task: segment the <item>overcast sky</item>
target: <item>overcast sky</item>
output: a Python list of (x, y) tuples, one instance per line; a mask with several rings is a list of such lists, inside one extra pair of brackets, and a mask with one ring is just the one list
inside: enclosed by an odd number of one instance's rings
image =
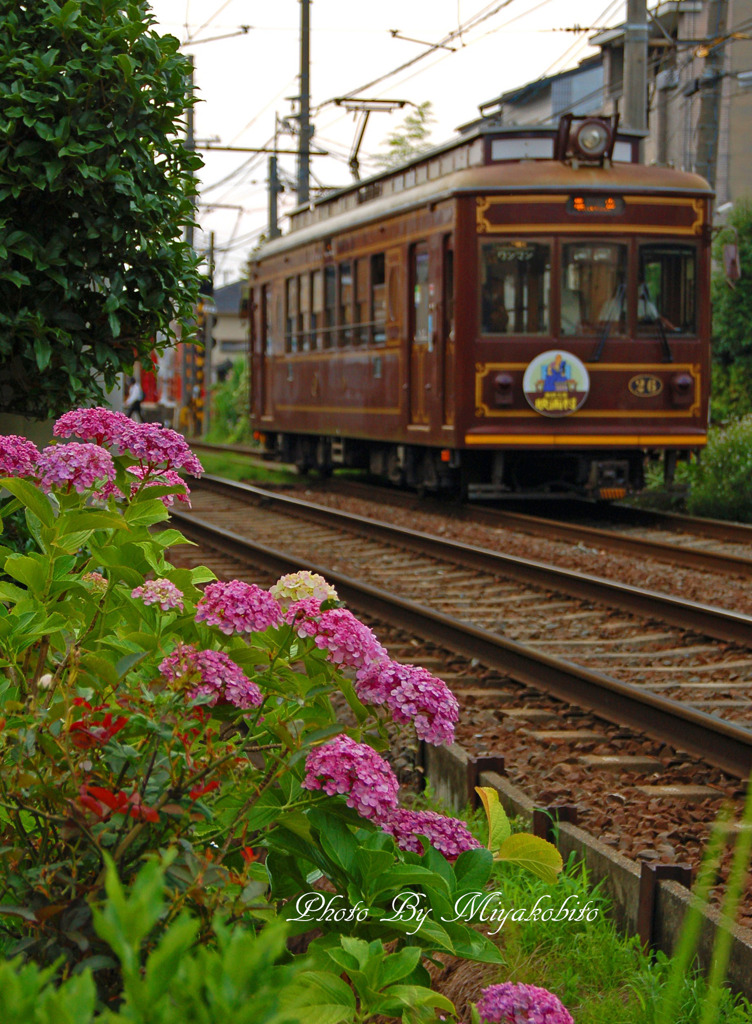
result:
[[(437, 144), (451, 137), (457, 126), (474, 118), (480, 103), (527, 82), (572, 66), (595, 51), (586, 43), (594, 28), (623, 22), (625, 0), (497, 0), (491, 4), (481, 0), (315, 0), (311, 5), (311, 86), (315, 144), (337, 157), (313, 157), (312, 170), (320, 185), (341, 186), (352, 180), (346, 163), (358, 129), (354, 117), (326, 101), (355, 91), (360, 97), (399, 98), (416, 104), (431, 100), (435, 119), (431, 140)], [(150, 0), (160, 31), (176, 35), (195, 59), (197, 88), (201, 102), (196, 109), (197, 140), (220, 139), (222, 145), (265, 147), (274, 136), (275, 112), (284, 118), (294, 110), (290, 98), (298, 94), (300, 2), (290, 0)], [(202, 185), (202, 204), (196, 246), (206, 245), (211, 229), (217, 237), (217, 285), (238, 279), (250, 248), (266, 224), (266, 156), (238, 153), (209, 153), (201, 175)], [(362, 174), (375, 169), (367, 158), (382, 149), (385, 137), (402, 123), (405, 111), (371, 115), (361, 150)], [(375, 85), (369, 84), (426, 52), (428, 46), (449, 39), (447, 45)], [(280, 166), (286, 178), (295, 180), (295, 156), (280, 157)], [(282, 134), (280, 148), (296, 149), (296, 139)], [(281, 197), (281, 210), (293, 205), (293, 195)], [(240, 33), (243, 25), (250, 27), (247, 33), (213, 41), (213, 37)], [(392, 29), (414, 41), (392, 37)], [(579, 25), (584, 31), (561, 31)]]

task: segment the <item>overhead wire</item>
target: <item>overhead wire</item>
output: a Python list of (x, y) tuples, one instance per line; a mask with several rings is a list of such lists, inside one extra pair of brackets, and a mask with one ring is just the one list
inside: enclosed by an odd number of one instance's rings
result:
[[(460, 29), (454, 29), (437, 42), (433, 44), (425, 51), (388, 72), (340, 96), (339, 98), (351, 98), (410, 67), (434, 52), (437, 48), (445, 45), (457, 37)], [(468, 31), (494, 15), (499, 11), (513, 2), (513, 0), (502, 0), (498, 3), (490, 5), (474, 16), (462, 27), (463, 31)], [(338, 97), (333, 97), (314, 107), (314, 113), (331, 104)]]

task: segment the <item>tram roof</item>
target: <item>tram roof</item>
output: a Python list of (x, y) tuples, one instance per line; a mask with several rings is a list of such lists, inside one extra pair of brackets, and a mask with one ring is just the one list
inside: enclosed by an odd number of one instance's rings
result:
[[(552, 160), (556, 127), (516, 127), (483, 126), (415, 157), (402, 165), (340, 189), (293, 211), (291, 230), (282, 237), (265, 243), (255, 262), (286, 251), (432, 203), (467, 194), (541, 193), (622, 191), (633, 194), (713, 196), (709, 184), (698, 175), (669, 168), (618, 161), (607, 167), (573, 164)], [(617, 132), (616, 146), (632, 147), (645, 133), (627, 130)]]

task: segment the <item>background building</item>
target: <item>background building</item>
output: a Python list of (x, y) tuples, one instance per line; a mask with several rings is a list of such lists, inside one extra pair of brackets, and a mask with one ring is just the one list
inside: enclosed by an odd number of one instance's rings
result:
[[(644, 162), (663, 164), (704, 174), (716, 187), (716, 207), (752, 193), (752, 0), (672, 0), (648, 11), (648, 133), (644, 146)], [(608, 115), (621, 111), (623, 100), (625, 26), (621, 24), (592, 36), (590, 42), (602, 52), (582, 62), (577, 68), (538, 80), (480, 105), (481, 115), (508, 124), (538, 124), (558, 119), (563, 113)]]

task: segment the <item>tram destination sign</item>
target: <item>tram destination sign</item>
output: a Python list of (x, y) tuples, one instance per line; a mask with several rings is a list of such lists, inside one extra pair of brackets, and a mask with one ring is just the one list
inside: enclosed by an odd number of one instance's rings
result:
[(604, 195), (576, 195), (568, 197), (567, 206), (567, 212), (573, 214), (618, 215), (623, 214), (625, 209), (624, 199), (620, 196)]

